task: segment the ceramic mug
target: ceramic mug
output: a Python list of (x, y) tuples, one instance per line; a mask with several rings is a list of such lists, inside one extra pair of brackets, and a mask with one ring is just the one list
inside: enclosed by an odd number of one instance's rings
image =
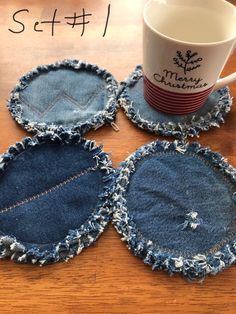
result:
[(236, 80), (236, 72), (222, 79), (218, 79), (231, 52), (232, 52), (236, 38), (236, 7), (225, 0), (150, 0), (146, 4), (143, 11), (143, 62), (144, 84), (144, 99), (153, 107), (163, 112), (171, 114), (187, 114), (197, 111), (204, 103), (211, 92), (220, 88)]

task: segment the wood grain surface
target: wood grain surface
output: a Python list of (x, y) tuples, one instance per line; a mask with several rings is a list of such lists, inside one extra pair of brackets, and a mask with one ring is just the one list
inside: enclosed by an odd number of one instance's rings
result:
[[(163, 271), (154, 272), (140, 260), (129, 252), (111, 224), (94, 246), (87, 249), (69, 262), (42, 267), (16, 264), (9, 260), (0, 262), (0, 313), (102, 313), (106, 314), (129, 313), (236, 313), (236, 266), (231, 267), (215, 277), (210, 277), (202, 284), (190, 284), (178, 275), (171, 277)], [(138, 63), (142, 63), (142, 24), (141, 13), (145, 0), (100, 0), (80, 1), (72, 0), (44, 1), (22, 0), (10, 1), (0, 0), (0, 38), (1, 42), (0, 61), (0, 94), (1, 98), (0, 115), (0, 151), (4, 152), (9, 145), (29, 135), (14, 122), (5, 106), (11, 90), (21, 75), (39, 64), (50, 63), (57, 60), (71, 57), (89, 61), (107, 69), (113, 73), (117, 80), (125, 79)], [(111, 153), (113, 163), (115, 167), (138, 147), (157, 138), (157, 136), (149, 134), (135, 127), (126, 117), (120, 109), (116, 121), (120, 131), (116, 132), (110, 127), (106, 126), (94, 132), (90, 132), (86, 137), (104, 145), (104, 150)], [(234, 104), (231, 113), (227, 116), (225, 124), (220, 128), (201, 134), (198, 140), (202, 145), (208, 146), (224, 155), (232, 165), (236, 167), (236, 104)], [(72, 27), (65, 23), (64, 17), (82, 13), (82, 8), (93, 15), (89, 17), (90, 23), (86, 25), (84, 36), (80, 36), (81, 26)], [(42, 24), (43, 32), (34, 32), (33, 27), (35, 22), (49, 20), (57, 7), (57, 18), (62, 21), (56, 25), (54, 36), (51, 36), (50, 24)], [(20, 15), (26, 30), (20, 34), (11, 33), (8, 29), (19, 30), (23, 27), (13, 22), (12, 14), (19, 9), (29, 9)], [(232, 55), (225, 68), (223, 75), (236, 71), (236, 55)], [(109, 2), (112, 6), (106, 36), (102, 38)], [(231, 94), (236, 98), (236, 84), (231, 86)], [(236, 5), (236, 0), (230, 1)]]

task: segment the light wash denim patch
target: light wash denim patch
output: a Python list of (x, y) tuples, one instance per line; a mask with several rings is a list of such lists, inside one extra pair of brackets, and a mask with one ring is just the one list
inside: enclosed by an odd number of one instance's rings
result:
[(0, 167), (0, 202), (1, 206), (0, 213), (0, 258), (8, 257), (18, 262), (38, 264), (42, 265), (62, 261), (66, 261), (82, 251), (86, 247), (90, 246), (101, 234), (111, 218), (110, 187), (111, 178), (114, 172), (109, 157), (92, 141), (81, 139), (78, 134), (60, 133), (45, 133), (32, 138), (26, 138), (22, 141), (9, 148), (8, 152), (1, 156)]
[(143, 96), (143, 74), (141, 66), (137, 66), (134, 72), (130, 74), (129, 78), (125, 81), (121, 82), (120, 89), (119, 104), (123, 107), (128, 118), (139, 127), (145, 130), (166, 136), (174, 136), (178, 138), (182, 138), (188, 136), (198, 136), (200, 131), (206, 131), (213, 127), (219, 127), (221, 123), (223, 123), (226, 115), (230, 110), (232, 103), (228, 88), (226, 87), (211, 94), (206, 102), (201, 109), (194, 113), (180, 116), (178, 115), (171, 115), (162, 113), (150, 106), (145, 100)]
[(191, 280), (202, 279), (208, 274), (215, 274), (235, 262), (236, 256), (236, 170), (226, 162), (221, 155), (201, 146), (197, 143), (189, 144), (177, 141), (172, 142), (162, 141), (156, 141), (141, 147), (124, 162), (117, 172), (113, 189), (113, 201), (114, 207), (113, 222), (117, 230), (135, 255), (141, 257), (147, 265), (151, 265), (153, 270), (164, 269), (171, 273), (181, 273)]
[(22, 77), (17, 85), (12, 92), (8, 103), (8, 107), (14, 119), (27, 130), (33, 132), (51, 130), (71, 130), (83, 134), (91, 129), (96, 129), (107, 123), (111, 124), (114, 120), (117, 107), (117, 83), (111, 74), (95, 65), (90, 64), (75, 60), (65, 60), (52, 64), (39, 66)]

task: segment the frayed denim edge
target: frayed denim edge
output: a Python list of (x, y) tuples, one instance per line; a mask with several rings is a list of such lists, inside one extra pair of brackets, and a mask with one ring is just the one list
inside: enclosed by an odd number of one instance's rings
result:
[(46, 144), (44, 143), (69, 144), (82, 144), (82, 146), (85, 150), (90, 151), (94, 154), (94, 159), (99, 169), (104, 173), (103, 180), (106, 184), (103, 192), (99, 197), (99, 202), (94, 212), (92, 213), (87, 221), (77, 229), (73, 230), (69, 230), (68, 235), (58, 243), (53, 245), (53, 249), (44, 251), (39, 249), (40, 245), (35, 244), (32, 248), (27, 249), (24, 244), (19, 241), (14, 237), (6, 235), (0, 237), (0, 259), (9, 258), (17, 262), (24, 263), (30, 263), (42, 265), (49, 264), (61, 261), (66, 261), (78, 254), (85, 248), (95, 242), (111, 219), (111, 203), (110, 196), (111, 188), (110, 184), (114, 175), (114, 170), (108, 155), (101, 150), (101, 146), (97, 148), (95, 141), (86, 140), (81, 138), (79, 134), (73, 134), (66, 132), (56, 133), (51, 131), (36, 136), (32, 138), (27, 137), (22, 140), (22, 142), (17, 142), (14, 146), (10, 146), (8, 152), (0, 156), (0, 175), (4, 172), (9, 162), (10, 162), (19, 154), (31, 147)]
[(230, 88), (226, 87), (218, 91), (221, 95), (220, 99), (215, 107), (209, 112), (204, 116), (203, 116), (198, 119), (194, 116), (192, 118), (191, 123), (177, 123), (173, 122), (159, 123), (154, 123), (150, 121), (144, 119), (140, 117), (139, 113), (135, 109), (135, 105), (130, 98), (126, 89), (126, 87), (130, 87), (134, 86), (137, 82), (143, 75), (142, 70), (142, 65), (137, 65), (133, 73), (131, 73), (127, 80), (120, 83), (118, 103), (124, 109), (125, 113), (130, 120), (140, 128), (160, 135), (167, 136), (174, 136), (180, 139), (187, 136), (193, 137), (196, 136), (198, 137), (201, 131), (208, 131), (212, 127), (220, 127), (220, 123), (224, 123), (224, 118), (230, 111), (232, 104), (232, 99), (230, 96), (229, 89)]
[(117, 230), (122, 236), (122, 241), (126, 241), (129, 249), (137, 256), (143, 259), (144, 263), (150, 265), (153, 270), (167, 270), (170, 274), (181, 273), (190, 280), (196, 280), (200, 281), (204, 280), (205, 276), (209, 274), (215, 274), (234, 263), (236, 259), (236, 238), (216, 252), (210, 255), (198, 254), (192, 257), (188, 258), (169, 253), (155, 248), (152, 241), (146, 241), (139, 236), (134, 222), (129, 215), (126, 205), (125, 193), (128, 187), (130, 175), (135, 172), (135, 164), (145, 156), (151, 155), (157, 152), (176, 152), (183, 154), (191, 152), (201, 156), (209, 162), (228, 178), (236, 185), (236, 169), (229, 165), (225, 159), (219, 154), (210, 150), (210, 148), (204, 148), (198, 143), (186, 143), (176, 140), (174, 142), (162, 141), (157, 141), (143, 146), (125, 160), (117, 171), (114, 181), (112, 194), (113, 204), (113, 215), (112, 222)]
[[(10, 98), (8, 101), (7, 106), (12, 116), (15, 120), (18, 123), (26, 130), (33, 133), (49, 131), (74, 131), (83, 134), (92, 129), (97, 129), (107, 123), (110, 124), (114, 121), (118, 107), (117, 101), (118, 89), (118, 84), (112, 75), (104, 69), (100, 68), (96, 65), (87, 63), (79, 60), (75, 60), (65, 59), (66, 60), (59, 61), (53, 64), (45, 65), (41, 65), (26, 74), (20, 78), (19, 83), (15, 87), (11, 93)], [(26, 88), (30, 80), (42, 73), (55, 69), (63, 68), (63, 66), (77, 70), (87, 70), (93, 72), (105, 80), (109, 99), (103, 111), (96, 114), (85, 122), (76, 124), (72, 127), (65, 127), (61, 125), (56, 125), (30, 121), (22, 117), (23, 109), (19, 97), (19, 92)]]

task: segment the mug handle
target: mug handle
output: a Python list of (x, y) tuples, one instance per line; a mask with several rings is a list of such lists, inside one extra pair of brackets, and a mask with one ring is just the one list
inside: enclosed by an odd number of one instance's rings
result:
[(213, 89), (213, 91), (217, 90), (224, 87), (225, 86), (234, 82), (236, 82), (236, 72), (233, 73), (223, 78), (218, 79)]

